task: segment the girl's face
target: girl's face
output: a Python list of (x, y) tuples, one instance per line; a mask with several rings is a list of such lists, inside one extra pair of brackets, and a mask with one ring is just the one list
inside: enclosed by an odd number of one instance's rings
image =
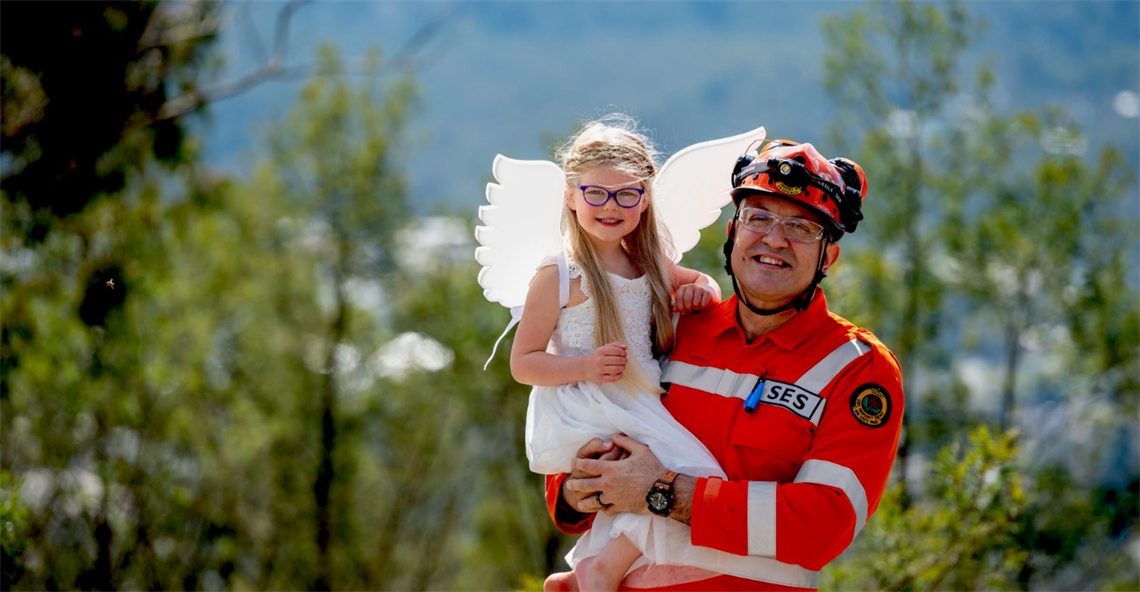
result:
[(646, 189), (645, 184), (631, 175), (615, 171), (608, 166), (602, 165), (589, 170), (578, 178), (576, 182), (566, 188), (565, 195), (568, 206), (574, 213), (581, 227), (591, 238), (596, 245), (619, 244), (622, 239), (636, 228), (640, 222), (641, 216), (648, 204), (649, 195), (643, 195), (639, 203), (634, 207), (626, 208), (619, 206), (615, 197), (610, 197), (602, 206), (594, 206), (586, 201), (580, 186), (589, 186), (602, 187), (611, 192), (626, 188)]

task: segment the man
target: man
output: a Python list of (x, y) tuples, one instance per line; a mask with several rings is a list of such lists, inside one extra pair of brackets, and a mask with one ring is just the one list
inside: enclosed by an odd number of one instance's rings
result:
[(781, 590), (818, 588), (818, 571), (846, 549), (878, 505), (897, 449), (903, 412), (902, 380), (897, 360), (872, 334), (829, 312), (819, 283), (839, 256), (838, 238), (858, 225), (867, 184), (861, 167), (844, 159), (825, 160), (811, 145), (778, 141), (738, 160), (733, 176), (735, 213), (724, 250), (735, 296), (703, 312), (684, 315), (679, 322), (676, 347), (663, 367), (664, 403), (674, 417), (704, 443), (720, 463), (729, 479), (669, 473), (648, 447), (617, 433), (612, 442), (592, 441), (580, 450), (571, 474), (548, 476), (547, 499), (552, 516), (563, 532), (578, 533), (588, 530), (594, 511), (654, 513), (691, 525), (691, 543), (735, 554), (712, 571), (671, 565), (633, 571), (623, 582), (623, 589), (700, 590)]

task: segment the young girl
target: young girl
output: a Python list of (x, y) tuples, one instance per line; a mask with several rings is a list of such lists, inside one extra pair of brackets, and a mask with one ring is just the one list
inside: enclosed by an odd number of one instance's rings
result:
[[(555, 257), (547, 258), (534, 277), (511, 353), (511, 372), (518, 382), (534, 385), (529, 402), (526, 431), (527, 454), (533, 471), (550, 474), (570, 472), (570, 461), (587, 441), (620, 432), (648, 445), (669, 470), (687, 474), (725, 477), (706, 447), (673, 419), (660, 401), (660, 368), (653, 352), (668, 353), (673, 344), (672, 297), (679, 312), (704, 308), (720, 301), (719, 287), (706, 275), (676, 265), (664, 254), (654, 211), (652, 185), (656, 170), (649, 142), (635, 131), (629, 119), (616, 126), (596, 121), (583, 130), (561, 154), (566, 178), (563, 215), (567, 264), (570, 279), (568, 304), (560, 309), (560, 279)], [(635, 564), (692, 563), (693, 556), (702, 555), (702, 565), (715, 564), (705, 556), (716, 551), (690, 546), (688, 525), (659, 516), (597, 513), (591, 532), (584, 534), (569, 557), (577, 587), (583, 590), (614, 590)]]

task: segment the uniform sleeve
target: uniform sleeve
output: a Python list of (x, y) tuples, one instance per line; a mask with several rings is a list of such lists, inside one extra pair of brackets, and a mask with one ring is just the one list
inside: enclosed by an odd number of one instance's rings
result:
[(699, 479), (694, 493), (692, 517), (692, 542), (696, 545), (710, 547), (736, 554), (765, 556), (817, 571), (844, 552), (875, 510), (884, 491), (897, 450), (901, 429), (904, 403), (900, 371), (892, 354), (878, 343), (872, 354), (857, 359), (834, 381), (819, 424), (796, 478), (790, 483)]
[(570, 475), (566, 473), (546, 475), (546, 489), (545, 493), (548, 510), (555, 524), (561, 532), (574, 535), (584, 533), (591, 527), (594, 515), (578, 512), (562, 502), (560, 494), (563, 481)]

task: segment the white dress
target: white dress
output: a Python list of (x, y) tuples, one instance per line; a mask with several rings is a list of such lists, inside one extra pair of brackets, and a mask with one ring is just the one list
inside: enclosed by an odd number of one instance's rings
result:
[[(668, 470), (700, 477), (726, 476), (708, 449), (670, 415), (656, 393), (628, 392), (610, 383), (584, 381), (555, 387), (534, 387), (529, 399), (526, 428), (526, 449), (531, 470), (545, 474), (570, 473), (570, 462), (585, 443), (597, 436), (607, 441), (615, 433), (623, 433), (648, 446)], [(582, 536), (566, 558), (572, 568), (582, 559), (595, 555), (614, 537), (624, 533), (643, 553), (630, 571), (647, 563), (692, 565), (713, 568), (719, 564), (719, 551), (690, 545), (690, 527), (676, 520), (645, 514), (623, 514), (613, 517), (598, 513), (589, 532)], [(659, 363), (652, 357), (650, 289), (645, 276), (631, 280), (610, 273), (610, 279), (628, 345), (627, 355), (640, 363), (649, 381), (658, 382), (661, 374)], [(560, 356), (587, 355), (595, 349), (595, 310), (586, 277), (579, 266), (569, 259), (570, 278), (581, 277), (581, 289), (588, 298), (585, 302), (562, 309), (547, 351)], [(548, 258), (543, 265), (554, 264), (554, 258)]]

